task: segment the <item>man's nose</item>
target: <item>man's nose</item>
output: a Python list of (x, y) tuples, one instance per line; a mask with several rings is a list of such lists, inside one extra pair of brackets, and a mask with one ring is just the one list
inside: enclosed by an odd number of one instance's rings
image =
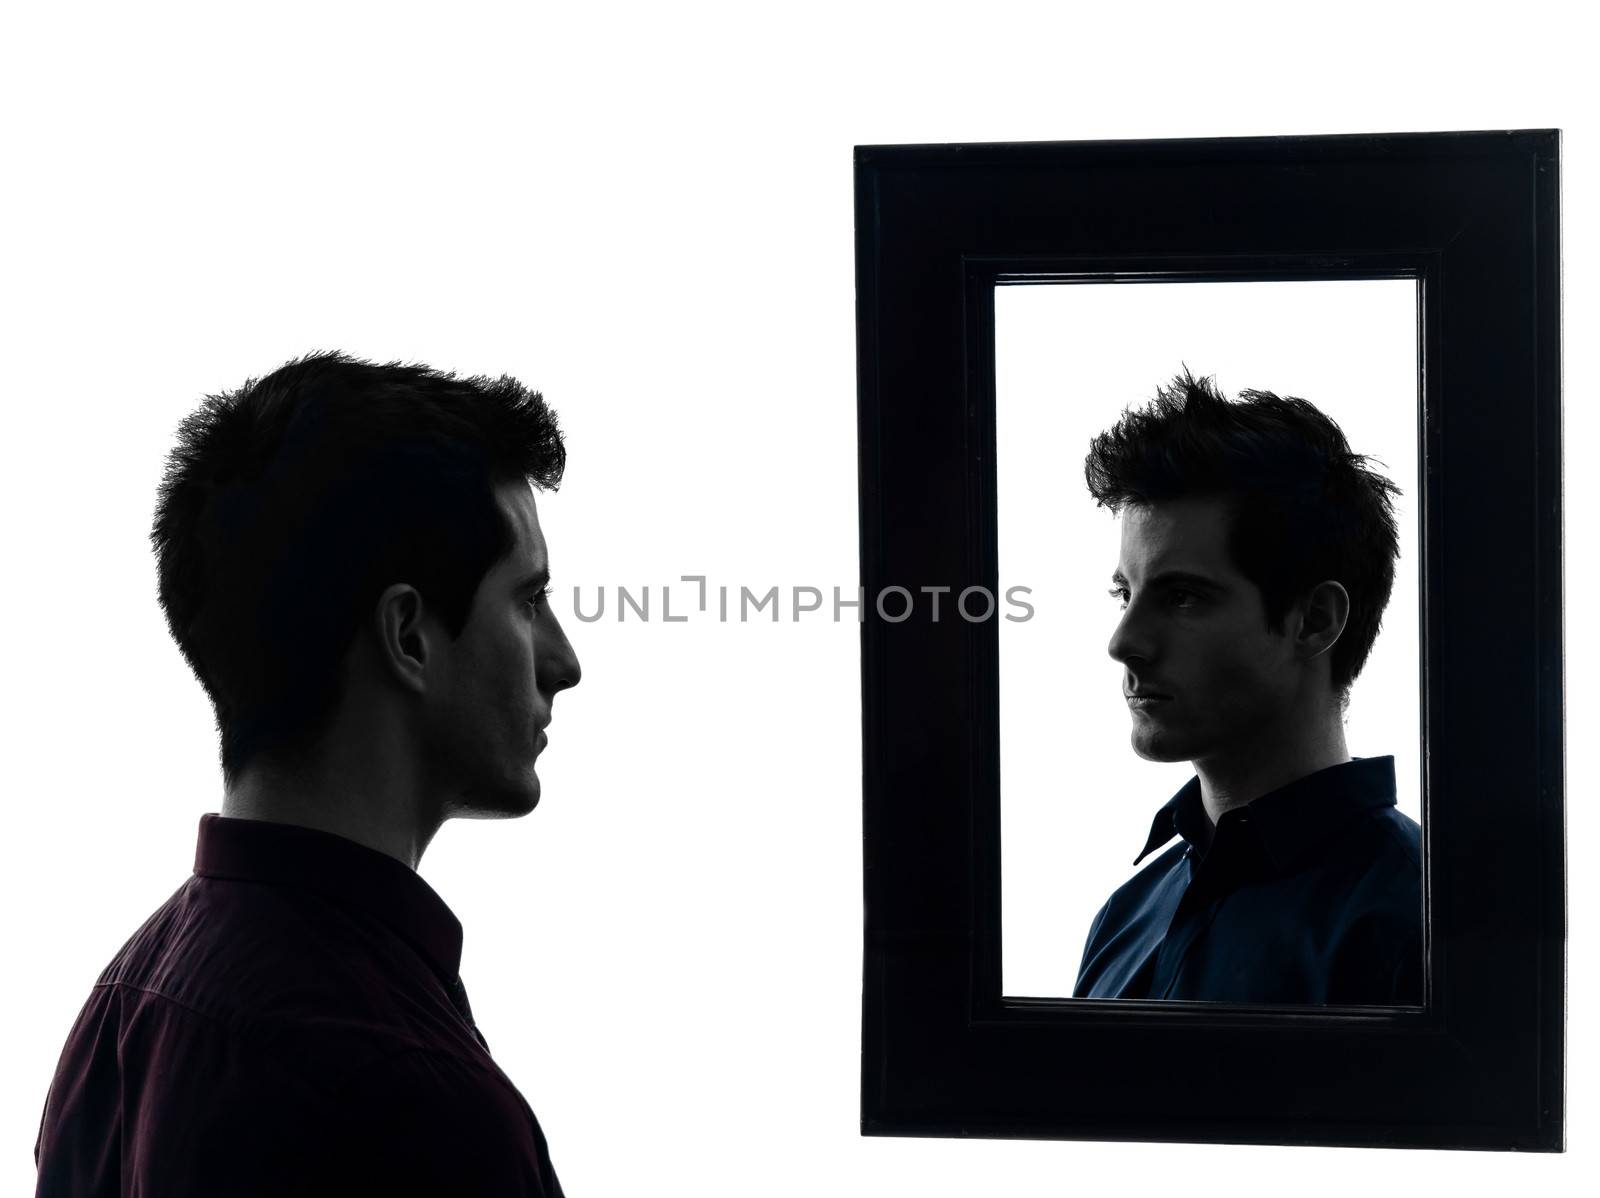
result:
[(1149, 654), (1146, 635), (1135, 619), (1135, 606), (1131, 603), (1123, 612), (1107, 646), (1109, 656), (1120, 663), (1125, 663), (1134, 658), (1147, 658)]
[(582, 669), (575, 652), (564, 631), (557, 621), (554, 625), (555, 637), (545, 669), (541, 670), (541, 681), (547, 691), (554, 693), (576, 686), (581, 679)]

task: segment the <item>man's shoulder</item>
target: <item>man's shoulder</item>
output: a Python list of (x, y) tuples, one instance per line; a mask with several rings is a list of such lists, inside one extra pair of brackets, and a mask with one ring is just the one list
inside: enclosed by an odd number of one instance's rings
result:
[(1188, 844), (1180, 838), (1142, 864), (1131, 877), (1115, 888), (1100, 908), (1091, 927), (1091, 942), (1103, 925), (1120, 923), (1155, 904), (1174, 898), (1173, 887), (1180, 882), (1173, 877), (1188, 855)]
[(314, 973), (329, 962), (319, 960), (321, 947), (335, 937), (345, 944), (359, 944), (366, 938), (354, 927), (329, 926), (343, 922), (336, 908), (299, 888), (192, 876), (143, 922), (104, 969), (100, 982), (127, 984), (161, 992), (193, 990), (193, 998), (202, 995), (208, 985), (226, 984), (229, 993), (245, 1000), (262, 997), (253, 985), (263, 974)]
[(1362, 832), (1363, 850), (1355, 866), (1360, 875), (1351, 882), (1352, 890), (1367, 894), (1369, 904), (1380, 909), (1393, 909), (1396, 916), (1408, 925), (1420, 922), (1422, 874), (1422, 843), (1420, 826), (1393, 806), (1375, 811)]
[(1381, 844), (1381, 849), (1420, 871), (1422, 855), (1420, 825), (1395, 807), (1390, 806), (1377, 809), (1370, 824)]
[(1408, 816), (1392, 806), (1371, 809), (1331, 842), (1319, 858), (1313, 858), (1312, 866), (1331, 873), (1339, 886), (1353, 898), (1365, 893), (1370, 901), (1377, 901), (1385, 896), (1408, 909), (1420, 900), (1422, 856), (1420, 827)]
[[(100, 974), (96, 989), (123, 992), (123, 1019), (153, 1018), (253, 1045), (265, 1052), (296, 1046), (295, 1059), (323, 1061), (330, 1071), (355, 1070), (410, 1047), (408, 994), (427, 981), (427, 968), (408, 946), (373, 921), (300, 888), (191, 877), (139, 927)], [(317, 1053), (303, 1050), (310, 1041), (320, 1042)]]
[(1189, 845), (1179, 837), (1138, 867), (1135, 873), (1113, 891), (1106, 904), (1108, 909), (1146, 902), (1155, 893), (1169, 884), (1173, 874), (1189, 854)]
[(1143, 864), (1134, 875), (1114, 890), (1094, 917), (1085, 940), (1074, 990), (1074, 997), (1108, 997), (1120, 992), (1131, 983), (1131, 971), (1155, 949), (1171, 918), (1188, 877), (1185, 866), (1188, 844), (1180, 839)]
[[(64, 1192), (86, 1190), (63, 1179), (91, 1175), (107, 1185), (111, 1176), (166, 1194), (268, 1195), (501, 1193), (559, 1194), (539, 1130), (514, 1089), (497, 1073), (438, 1048), (414, 1047), (352, 1055), (349, 1038), (332, 1025), (317, 1044), (305, 1024), (288, 1031), (297, 1041), (275, 1043), (256, 1029), (225, 1029), (155, 997), (102, 989), (90, 1003), (126, 1010), (131, 999), (143, 1005), (132, 1019), (91, 1019), (73, 1033), (45, 1109), (35, 1152), (41, 1174)], [(464, 1178), (480, 1185), (456, 1189)]]
[(1359, 826), (1339, 854), (1342, 863), (1322, 892), (1330, 929), (1326, 1002), (1417, 1004), (1422, 1000), (1423, 931), (1421, 831), (1416, 822), (1392, 806), (1374, 810)]

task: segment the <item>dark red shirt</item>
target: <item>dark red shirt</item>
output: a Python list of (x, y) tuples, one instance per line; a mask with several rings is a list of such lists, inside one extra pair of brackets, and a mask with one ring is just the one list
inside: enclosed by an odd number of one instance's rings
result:
[(561, 1192), (533, 1111), (494, 1062), (473, 1020), (458, 974), (461, 925), (432, 888), (404, 864), (342, 837), (298, 827), (208, 815), (201, 818), (194, 876), (152, 915), (105, 969), (69, 1036), (49, 1092), (35, 1149), (39, 1195), (175, 1198), (379, 1194), (558, 1197)]

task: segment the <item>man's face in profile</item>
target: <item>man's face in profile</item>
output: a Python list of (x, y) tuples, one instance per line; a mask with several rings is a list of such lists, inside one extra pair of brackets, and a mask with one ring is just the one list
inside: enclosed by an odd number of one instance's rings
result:
[(1228, 506), (1224, 499), (1208, 497), (1129, 506), (1122, 511), (1120, 561), (1113, 581), (1125, 608), (1107, 650), (1125, 668), (1124, 691), (1132, 720), (1131, 744), (1140, 757), (1163, 762), (1227, 759), (1267, 737), (1291, 705), (1301, 678), (1288, 634), (1268, 632), (1261, 590), (1237, 571), (1227, 550)]
[(445, 791), (453, 795), (451, 815), (471, 817), (517, 816), (531, 811), (540, 799), (540, 782), (535, 771), (536, 759), (545, 746), (555, 693), (579, 682), (580, 666), (546, 595), (549, 579), (548, 551), (538, 520), (532, 488), (524, 481), (497, 486), (496, 499), (515, 536), (511, 551), (491, 567), (479, 584), (461, 636), (445, 645), (446, 660), (434, 729)]

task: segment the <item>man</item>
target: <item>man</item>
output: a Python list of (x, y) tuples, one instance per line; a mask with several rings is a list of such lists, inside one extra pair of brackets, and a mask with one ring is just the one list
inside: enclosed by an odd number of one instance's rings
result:
[(1421, 1004), (1422, 959), (1419, 828), (1396, 810), (1393, 757), (1351, 758), (1342, 722), (1351, 684), (1367, 659), (1391, 592), (1397, 546), (1392, 483), (1367, 468), (1334, 422), (1304, 400), (1246, 390), (1236, 404), (1186, 373), (1094, 441), (1085, 468), (1091, 495), (1121, 516), (1121, 548), (1112, 591), (1124, 608), (1107, 650), (1123, 667), (1133, 750), (1150, 761), (1191, 761), (1197, 775), (1157, 812), (1138, 862), (1172, 842), (1108, 900), (1092, 923), (1074, 996), (1280, 1004)]
[(444, 819), (519, 817), (539, 802), (536, 766), (556, 693), (579, 682), (579, 665), (547, 601), (548, 558), (530, 485), (558, 486), (566, 458), (560, 430), (541, 397), (519, 384), (321, 353), (207, 401), (184, 422), (163, 483), (152, 535), (159, 562), (159, 594), (172, 634), (215, 706), (225, 790), (221, 814), (201, 817), (194, 875), (150, 917), (104, 971), (70, 1034), (46, 1102), (36, 1149), (40, 1195), (560, 1195), (542, 1134), (528, 1105), (490, 1057), (457, 972), (463, 931), (447, 906), (414, 870)]

